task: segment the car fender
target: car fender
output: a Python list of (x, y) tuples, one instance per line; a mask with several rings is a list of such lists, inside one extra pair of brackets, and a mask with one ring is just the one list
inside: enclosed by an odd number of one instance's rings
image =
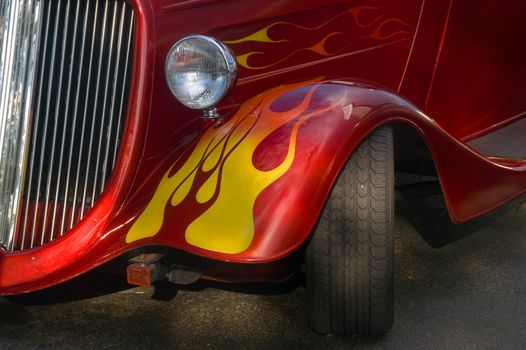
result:
[(310, 236), (340, 171), (361, 141), (377, 128), (390, 123), (404, 123), (414, 128), (427, 145), (434, 160), (448, 210), (453, 221), (461, 222), (485, 213), (512, 199), (526, 190), (526, 167), (497, 161), (482, 156), (444, 131), (435, 121), (396, 93), (371, 84), (343, 81), (328, 81), (319, 79), (273, 88), (242, 103), (233, 116), (221, 120), (159, 158), (146, 162), (151, 168), (148, 177), (136, 180), (118, 213), (101, 221), (94, 221), (89, 234), (84, 234), (80, 245), (76, 235), (68, 235), (37, 249), (1, 256), (0, 293), (5, 295), (38, 289), (72, 278), (125, 252), (146, 246), (169, 246), (207, 258), (239, 263), (268, 263), (285, 257), (298, 249)]
[[(190, 152), (169, 165), (149, 202), (130, 227), (125, 239), (127, 243), (145, 242), (174, 245), (187, 251), (208, 257), (232, 261), (266, 262), (282, 258), (296, 249), (306, 240), (316, 223), (324, 204), (341, 169), (356, 147), (370, 132), (384, 124), (394, 122), (404, 122), (414, 127), (426, 142), (434, 158), (452, 219), (460, 222), (492, 209), (499, 203), (510, 199), (526, 187), (525, 176), (515, 169), (492, 163), (446, 133), (440, 126), (410, 103), (394, 93), (374, 86), (351, 82), (318, 80), (275, 88), (253, 98), (242, 105), (234, 116), (206, 131)], [(503, 182), (506, 177), (516, 178), (514, 182)]]

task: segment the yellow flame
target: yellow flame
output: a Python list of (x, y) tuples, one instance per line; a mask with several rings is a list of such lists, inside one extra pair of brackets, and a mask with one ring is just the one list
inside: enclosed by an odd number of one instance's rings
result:
[[(286, 39), (279, 39), (271, 38), (269, 32), (273, 27), (280, 26), (287, 26), (311, 32), (316, 32), (334, 22), (343, 16), (350, 15), (356, 27), (362, 29), (367, 29), (377, 25), (369, 35), (365, 35), (360, 39), (353, 41), (353, 43), (366, 38), (377, 40), (388, 40), (398, 35), (409, 34), (409, 31), (403, 30), (392, 32), (384, 35), (380, 32), (387, 23), (397, 23), (409, 27), (409, 24), (397, 18), (390, 18), (378, 24), (384, 18), (381, 14), (368, 23), (361, 20), (361, 16), (363, 12), (380, 10), (380, 7), (360, 6), (348, 10), (330, 18), (324, 22), (317, 26), (312, 27), (304, 26), (289, 22), (281, 21), (273, 23), (242, 38), (224, 41), (227, 44), (234, 45), (249, 42), (266, 43), (273, 44), (285, 42), (291, 42)], [(280, 64), (301, 52), (310, 51), (326, 57), (330, 57), (339, 53), (337, 52), (328, 52), (326, 48), (326, 43), (328, 39), (336, 35), (346, 34), (342, 32), (333, 32), (325, 37), (315, 45), (303, 48), (290, 52), (282, 58), (274, 61), (270, 64), (258, 66), (249, 63), (250, 58), (256, 56), (267, 55), (269, 52), (256, 51), (237, 54), (236, 59), (239, 65), (247, 69), (256, 70), (262, 70), (270, 68)], [(282, 34), (285, 31), (275, 31)]]
[(368, 24), (360, 22), (359, 18), (361, 13), (368, 10), (377, 10), (381, 7), (360, 6), (339, 14), (314, 27), (303, 26), (291, 22), (281, 21), (273, 23), (242, 38), (225, 41), (223, 42), (227, 44), (238, 44), (248, 42), (277, 43), (289, 41), (285, 39), (277, 40), (270, 38), (269, 31), (272, 28), (279, 25), (289, 26), (307, 31), (316, 31), (324, 27), (333, 22), (337, 19), (347, 14), (351, 14), (353, 17), (357, 26), (361, 28), (366, 28), (372, 25), (374, 21)]
[[(176, 207), (186, 200), (193, 200), (198, 203), (208, 203), (215, 197), (215, 201), (186, 228), (185, 237), (189, 244), (208, 250), (232, 254), (241, 252), (248, 248), (254, 237), (254, 227), (253, 208), (258, 195), (267, 187), (285, 174), (290, 168), (294, 160), (298, 130), (305, 121), (323, 110), (305, 114), (315, 90), (314, 86), (306, 95), (301, 104), (286, 112), (274, 112), (268, 107), (273, 99), (279, 97), (278, 92), (270, 93), (265, 97), (259, 96), (240, 108), (239, 112), (230, 120), (219, 128), (211, 128), (206, 131), (185, 163), (171, 176), (174, 165), (163, 177), (151, 201), (132, 226), (126, 237), (127, 243), (156, 235), (161, 229), (164, 221), (165, 209), (169, 202), (171, 206)], [(269, 171), (261, 171), (253, 166), (252, 157), (259, 144), (272, 133), (295, 118), (297, 118), (290, 137), (287, 155), (280, 165)], [(195, 198), (188, 197), (199, 173), (211, 171), (215, 169), (198, 190)]]
[(286, 23), (284, 22), (278, 22), (267, 26), (245, 37), (236, 40), (224, 41), (224, 43), (229, 44), (236, 44), (253, 41), (251, 42), (274, 43), (285, 42), (288, 40), (274, 40), (269, 37), (269, 29), (279, 24)]
[(316, 44), (310, 47), (303, 48), (295, 51), (291, 52), (283, 58), (269, 65), (263, 66), (253, 66), (248, 63), (248, 59), (253, 56), (258, 55), (265, 54), (262, 52), (251, 52), (246, 54), (240, 55), (236, 57), (238, 64), (248, 69), (257, 70), (267, 69), (277, 65), (287, 60), (300, 52), (306, 51), (310, 51), (318, 54), (322, 56), (330, 57), (334, 54), (327, 51), (325, 47), (327, 40), (334, 36), (344, 34), (340, 32), (335, 32), (328, 35)]

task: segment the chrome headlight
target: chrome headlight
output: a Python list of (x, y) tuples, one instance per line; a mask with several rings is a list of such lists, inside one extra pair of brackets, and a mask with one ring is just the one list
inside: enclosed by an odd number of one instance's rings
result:
[(186, 37), (176, 43), (170, 50), (166, 59), (165, 72), (169, 87), (174, 96), (184, 105), (193, 109), (207, 109), (213, 107), (227, 95), (235, 84), (237, 77), (237, 69), (235, 59), (230, 50), (223, 44), (215, 39), (205, 36), (196, 35)]

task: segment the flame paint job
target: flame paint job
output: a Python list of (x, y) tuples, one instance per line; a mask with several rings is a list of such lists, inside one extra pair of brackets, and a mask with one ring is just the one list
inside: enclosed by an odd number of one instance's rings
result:
[[(423, 137), (433, 155), (452, 220), (460, 222), (485, 213), (526, 191), (526, 162), (485, 157), (465, 145), (464, 141), (520, 118), (526, 111), (524, 73), (526, 50), (524, 45), (526, 8), (522, 1), (483, 0), (474, 5), (468, 1), (408, 0), (246, 1), (238, 0), (131, 0), (138, 16), (134, 72), (125, 136), (112, 179), (97, 204), (79, 224), (62, 238), (36, 249), (11, 254), (0, 252), (0, 294), (10, 294), (39, 289), (69, 279), (132, 249), (148, 245), (164, 245), (212, 259), (243, 263), (274, 262), (294, 252), (308, 238), (339, 171), (360, 141), (381, 124), (396, 122), (409, 124)], [(171, 95), (165, 82), (163, 70), (166, 54), (173, 43), (188, 34), (206, 34), (228, 42), (238, 57), (246, 56), (246, 67), (240, 67), (240, 80), (230, 97), (219, 106), (226, 120), (222, 126), (203, 126), (199, 112), (186, 110)], [(224, 204), (244, 194), (236, 209)], [(232, 217), (239, 212), (244, 212), (239, 221)]]
[[(264, 70), (286, 63), (295, 56), (303, 52), (310, 52), (325, 57), (331, 57), (342, 53), (355, 51), (363, 42), (369, 39), (380, 44), (392, 39), (406, 38), (410, 36), (411, 25), (398, 18), (385, 18), (381, 7), (365, 6), (356, 6), (336, 15), (314, 27), (305, 26), (283, 21), (272, 23), (260, 29), (241, 38), (223, 41), (235, 50), (237, 45), (245, 43), (263, 43), (267, 45), (253, 45), (250, 49), (259, 51), (251, 51), (244, 54), (242, 49), (236, 58), (240, 66), (252, 70)], [(371, 20), (364, 19), (368, 11), (374, 14)], [(282, 57), (276, 57), (275, 51), (282, 52)], [(251, 64), (252, 60), (258, 61), (258, 57), (260, 64)], [(302, 43), (307, 39), (309, 43)], [(268, 45), (270, 44), (284, 44), (282, 45)]]
[[(241, 253), (249, 247), (254, 237), (254, 205), (257, 198), (262, 191), (286, 173), (292, 165), (295, 156), (298, 131), (302, 125), (312, 117), (331, 110), (334, 106), (312, 111), (307, 111), (317, 86), (313, 86), (298, 105), (289, 110), (272, 111), (272, 100), (280, 97), (276, 93), (257, 96), (243, 105), (235, 115), (223, 125), (208, 129), (201, 138), (189, 158), (180, 166), (177, 161), (163, 177), (150, 203), (132, 226), (126, 237), (127, 244), (140, 239), (156, 236), (163, 227), (165, 212), (170, 212), (169, 217), (188, 217), (189, 224), (185, 229), (185, 239), (191, 245), (212, 251), (230, 254)], [(280, 128), (286, 127), (289, 122), (292, 126), (285, 157), (279, 164), (268, 170), (257, 169), (253, 164), (254, 153), (260, 144)], [(183, 233), (175, 230), (174, 235)]]

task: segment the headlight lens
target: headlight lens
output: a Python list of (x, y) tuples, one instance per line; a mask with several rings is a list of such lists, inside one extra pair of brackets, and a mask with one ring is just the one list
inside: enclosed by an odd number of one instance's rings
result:
[(237, 76), (237, 70), (235, 60), (231, 52), (224, 44), (210, 37), (197, 35), (187, 37), (179, 41), (170, 49), (166, 61), (165, 70), (167, 81), (171, 91), (178, 100), (187, 107), (194, 109), (206, 109), (212, 107), (227, 95), (236, 82)]

